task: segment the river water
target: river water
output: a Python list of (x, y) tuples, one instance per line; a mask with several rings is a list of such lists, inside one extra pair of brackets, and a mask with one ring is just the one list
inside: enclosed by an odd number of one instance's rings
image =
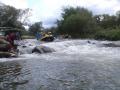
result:
[[(49, 43), (42, 43), (38, 41), (34, 40), (24, 40), (19, 48), (21, 52), (21, 53), (18, 58), (1, 58), (0, 61), (0, 90), (120, 90), (120, 48), (118, 47), (106, 47), (102, 44), (106, 43), (110, 43), (111, 42), (105, 41), (100, 41), (90, 40), (89, 39), (90, 43), (86, 40), (67, 40), (57, 41)], [(41, 45), (54, 49), (52, 53), (42, 53), (44, 54), (34, 53), (32, 55), (31, 50), (36, 46), (38, 46)], [(22, 48), (22, 45), (26, 45), (27, 47)]]

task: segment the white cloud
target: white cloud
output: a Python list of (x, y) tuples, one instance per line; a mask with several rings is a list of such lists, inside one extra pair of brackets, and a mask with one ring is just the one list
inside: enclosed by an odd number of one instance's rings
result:
[[(118, 0), (93, 0), (93, 2), (89, 2), (89, 5), (88, 8), (90, 8), (94, 12), (95, 9), (97, 14), (103, 14), (103, 13), (107, 13), (107, 14), (115, 14), (116, 13), (116, 11), (120, 10), (120, 6), (119, 6), (120, 5), (120, 2), (118, 2)], [(88, 1), (91, 1), (91, 0), (88, 0)], [(90, 7), (91, 7), (91, 8)]]
[[(92, 13), (99, 14), (104, 14), (102, 13), (109, 14), (115, 14), (116, 12), (116, 11), (120, 10), (120, 2), (119, 4), (118, 0), (49, 0), (51, 1), (45, 0), (40, 1), (42, 0), (40, 0), (38, 4), (33, 7), (34, 12), (34, 16), (36, 16), (36, 19), (40, 20), (44, 21), (43, 22), (47, 20), (45, 19), (53, 18), (55, 21), (55, 19), (60, 17), (61, 10), (63, 6), (72, 6), (74, 7), (79, 6), (87, 8), (92, 11), (94, 12)], [(35, 21), (35, 18), (33, 18), (34, 19)]]
[(23, 9), (28, 7), (28, 5), (27, 0), (0, 0), (0, 2), (5, 3), (3, 4), (14, 6), (14, 7)]
[[(119, 0), (4, 0), (0, 0), (1, 1), (6, 4), (8, 4), (16, 7), (17, 8), (26, 8), (28, 7), (32, 9), (33, 10), (32, 15), (34, 15), (30, 18), (32, 22), (33, 21), (43, 21), (44, 26), (50, 26), (49, 21), (52, 25), (53, 24), (56, 19), (59, 18), (62, 10), (63, 5), (64, 6), (72, 6), (74, 7), (79, 6), (87, 8), (92, 11), (93, 11), (93, 13), (97, 14), (101, 14), (105, 13), (110, 14), (115, 14), (116, 12), (116, 11), (120, 10), (120, 4)], [(32, 3), (30, 3), (30, 1), (34, 2)], [(47, 22), (48, 20), (48, 24)], [(52, 21), (53, 23), (51, 23)], [(51, 22), (50, 21), (51, 19)]]

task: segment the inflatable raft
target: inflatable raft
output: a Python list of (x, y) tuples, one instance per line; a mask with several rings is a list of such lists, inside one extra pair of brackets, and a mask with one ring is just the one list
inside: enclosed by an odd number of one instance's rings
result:
[(51, 42), (54, 41), (54, 37), (51, 35), (45, 35), (45, 36), (41, 38), (41, 41)]

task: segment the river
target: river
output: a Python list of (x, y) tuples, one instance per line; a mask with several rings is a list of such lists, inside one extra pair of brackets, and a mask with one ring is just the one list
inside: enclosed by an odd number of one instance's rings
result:
[[(21, 53), (18, 58), (1, 58), (0, 61), (0, 90), (120, 90), (120, 47), (107, 47), (102, 44), (110, 43), (112, 42), (104, 41), (89, 40), (91, 42), (88, 42), (88, 40), (66, 40), (57, 41), (49, 43), (42, 43), (38, 41), (34, 40), (26, 40), (20, 45), (26, 45), (26, 47), (19, 47)], [(31, 53), (31, 50), (36, 46), (38, 46), (41, 45), (54, 49), (53, 52), (49, 53), (41, 53), (43, 54), (35, 53)], [(118, 43), (120, 42), (115, 42)]]

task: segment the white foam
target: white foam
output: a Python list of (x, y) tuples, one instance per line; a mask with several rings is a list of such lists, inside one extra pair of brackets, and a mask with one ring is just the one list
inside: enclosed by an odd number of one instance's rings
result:
[[(62, 56), (57, 55), (59, 56), (55, 57), (55, 55), (61, 53), (60, 55), (62, 54), (66, 54), (69, 58), (70, 55), (82, 56), (90, 58), (92, 57), (93, 58), (103, 57), (104, 58), (119, 58), (120, 52), (120, 48), (108, 47), (102, 47), (98, 45), (105, 43), (110, 43), (107, 41), (101, 41), (89, 40), (92, 43), (88, 43), (88, 40), (71, 40), (57, 42), (45, 43), (38, 41), (34, 39), (26, 39), (28, 40), (24, 40), (20, 42), (21, 44), (22, 45), (19, 47), (20, 51), (25, 52), (17, 58), (1, 58), (0, 61), (4, 61), (17, 60), (33, 59), (34, 58), (38, 59), (43, 58), (47, 60), (47, 59), (52, 58), (58, 58)], [(39, 46), (40, 45), (46, 46), (52, 48), (57, 52), (55, 52), (52, 54), (42, 54), (44, 55), (37, 54), (33, 54), (31, 53), (33, 48), (36, 46)], [(25, 44), (26, 48), (22, 48), (21, 46)]]

